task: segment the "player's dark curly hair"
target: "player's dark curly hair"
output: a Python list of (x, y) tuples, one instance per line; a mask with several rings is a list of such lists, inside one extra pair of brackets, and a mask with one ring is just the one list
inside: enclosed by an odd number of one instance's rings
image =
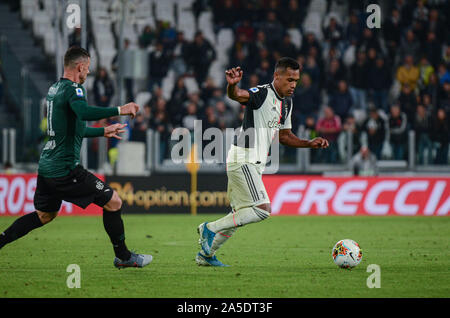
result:
[(78, 46), (71, 46), (66, 52), (64, 58), (64, 66), (66, 67), (71, 66), (75, 66), (76, 62), (78, 62), (80, 58), (86, 58), (84, 59), (90, 58), (90, 55), (88, 51)]
[(275, 66), (275, 70), (280, 70), (284, 71), (288, 68), (290, 68), (294, 70), (300, 70), (301, 73), (302, 69), (302, 65), (298, 63), (295, 59), (288, 57), (281, 57), (277, 62)]

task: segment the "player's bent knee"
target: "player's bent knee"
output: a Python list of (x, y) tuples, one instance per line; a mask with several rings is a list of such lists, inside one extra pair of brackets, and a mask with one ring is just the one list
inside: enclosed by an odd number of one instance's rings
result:
[(122, 206), (122, 201), (120, 197), (116, 191), (113, 191), (113, 195), (110, 201), (103, 207), (105, 210), (113, 212), (116, 211), (120, 210)]
[(48, 212), (36, 211), (41, 222), (44, 225), (50, 222), (56, 217), (58, 212)]
[(269, 215), (271, 212), (271, 204), (269, 203), (265, 203), (263, 204), (257, 206), (257, 207), (263, 210), (265, 210)]

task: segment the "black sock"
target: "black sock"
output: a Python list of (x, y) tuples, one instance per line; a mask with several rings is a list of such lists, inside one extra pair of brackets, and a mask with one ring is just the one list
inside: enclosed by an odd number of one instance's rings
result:
[(7, 244), (16, 240), (22, 237), (34, 229), (42, 226), (43, 225), (37, 213), (38, 212), (32, 212), (21, 217), (15, 220), (12, 225), (8, 228), (2, 233), (0, 233), (0, 249)]
[(121, 216), (121, 210), (115, 211), (113, 212), (103, 209), (103, 221), (104, 227), (111, 240), (116, 257), (122, 260), (127, 260), (132, 256), (125, 244), (124, 225)]

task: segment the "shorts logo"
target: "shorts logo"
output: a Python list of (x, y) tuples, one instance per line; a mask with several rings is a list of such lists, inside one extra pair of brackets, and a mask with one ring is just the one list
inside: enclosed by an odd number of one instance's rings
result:
[(83, 91), (81, 88), (76, 88), (75, 91), (76, 91), (76, 95), (80, 97), (83, 97), (84, 96)]
[(97, 180), (96, 183), (96, 188), (99, 190), (103, 190), (104, 186), (104, 184), (100, 181)]

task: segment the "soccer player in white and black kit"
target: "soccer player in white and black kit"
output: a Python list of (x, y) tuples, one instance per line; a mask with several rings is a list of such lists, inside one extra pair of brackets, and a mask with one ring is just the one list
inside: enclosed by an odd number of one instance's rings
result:
[(259, 222), (269, 217), (271, 210), (270, 202), (262, 180), (262, 174), (266, 164), (269, 151), (273, 139), (279, 131), (279, 142), (284, 145), (299, 148), (328, 148), (328, 141), (320, 137), (309, 140), (303, 140), (294, 135), (291, 130), (291, 118), (293, 105), (291, 97), (300, 78), (301, 66), (293, 58), (283, 57), (276, 64), (272, 83), (258, 86), (245, 90), (241, 89), (236, 85), (242, 80), (243, 72), (239, 66), (225, 71), (227, 83), (227, 93), (228, 97), (246, 106), (242, 126), (229, 151), (227, 158), (228, 196), (232, 210), (229, 214), (213, 222), (204, 222), (198, 226), (199, 240), (201, 249), (196, 258), (197, 265), (216, 266), (228, 266), (219, 261), (215, 255), (216, 251), (233, 235), (237, 228), (247, 224)]

